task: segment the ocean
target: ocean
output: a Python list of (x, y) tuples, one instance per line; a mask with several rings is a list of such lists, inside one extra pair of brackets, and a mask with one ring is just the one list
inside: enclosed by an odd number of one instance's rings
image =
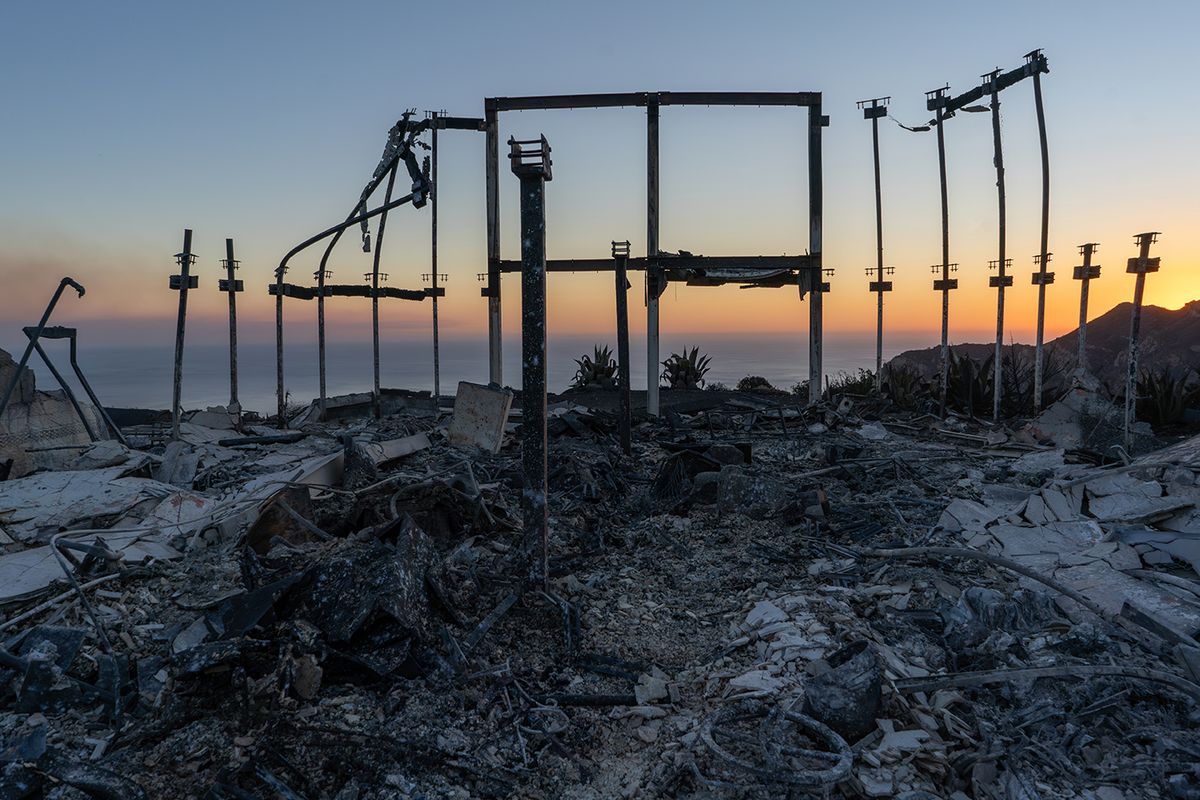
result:
[[(784, 334), (663, 334), (661, 358), (695, 345), (712, 358), (707, 380), (733, 386), (745, 375), (760, 375), (779, 388), (789, 389), (808, 376), (807, 339)], [(171, 405), (173, 342), (116, 346), (79, 341), (79, 364), (105, 406), (168, 409)], [(182, 405), (189, 410), (228, 403), (229, 397), (229, 346), (199, 342), (185, 345)], [(386, 388), (433, 390), (433, 352), (428, 336), (418, 341), (381, 341), (381, 385)], [(275, 408), (275, 351), (272, 343), (252, 342), (239, 345), (239, 394), (243, 408), (270, 414)], [(327, 390), (330, 396), (372, 389), (372, 356), (370, 340), (327, 343)], [(486, 340), (482, 335), (476, 339), (454, 339), (441, 342), (441, 393), (452, 395), (459, 381), (488, 382)], [(874, 367), (874, 333), (826, 333), (824, 355), (826, 375)], [(567, 388), (577, 368), (574, 360), (599, 343), (616, 347), (611, 338), (572, 335), (552, 337), (548, 343), (548, 386), (551, 392)], [(297, 342), (285, 345), (285, 386), (293, 403), (305, 403), (318, 395), (316, 342)], [(902, 351), (935, 344), (936, 333), (888, 334), (884, 360)], [(507, 385), (520, 386), (520, 341), (514, 336), (503, 342), (504, 377)], [(631, 342), (632, 388), (646, 388), (645, 338), (635, 336)], [(44, 344), (60, 371), (72, 377), (65, 345), (51, 341)], [(35, 353), (31, 360), (39, 389), (57, 388)]]

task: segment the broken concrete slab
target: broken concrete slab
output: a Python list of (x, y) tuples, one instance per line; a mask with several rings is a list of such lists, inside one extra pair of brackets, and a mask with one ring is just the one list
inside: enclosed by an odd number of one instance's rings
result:
[(11, 536), (27, 541), (43, 541), (54, 532), (75, 527), (93, 527), (92, 521), (98, 518), (121, 515), (148, 499), (166, 497), (177, 492), (176, 487), (146, 478), (126, 477), (130, 471), (125, 465), (95, 470), (41, 473), (10, 481), (0, 482), (0, 522)]
[(512, 405), (513, 395), (510, 390), (460, 381), (455, 399), (454, 412), (447, 431), (449, 443), (456, 446), (475, 446), (490, 452), (498, 452), (503, 442), (504, 429)]

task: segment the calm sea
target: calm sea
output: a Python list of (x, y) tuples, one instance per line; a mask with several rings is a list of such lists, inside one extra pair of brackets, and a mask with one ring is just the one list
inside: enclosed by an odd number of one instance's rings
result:
[[(101, 401), (110, 407), (170, 408), (173, 343), (115, 346), (80, 342), (79, 362)], [(789, 388), (807, 376), (807, 341), (783, 335), (708, 334), (663, 336), (662, 357), (694, 345), (712, 357), (708, 380), (733, 385), (745, 375), (761, 375), (780, 388)], [(229, 401), (228, 346), (198, 342), (185, 347), (183, 397), (185, 408), (200, 408)], [(381, 342), (381, 384), (386, 388), (425, 390), (433, 389), (433, 346), (426, 340)], [(254, 342), (239, 346), (239, 395), (244, 408), (266, 413), (275, 408), (275, 357), (273, 344)], [(329, 395), (370, 390), (372, 383), (372, 354), (370, 342), (334, 342), (327, 345), (327, 382)], [(441, 342), (441, 390), (452, 395), (459, 381), (487, 382), (487, 344), (483, 338)], [(318, 394), (316, 343), (289, 343), (285, 350), (285, 385), (293, 402), (307, 402)], [(874, 366), (874, 334), (827, 334), (824, 353), (826, 374)], [(589, 336), (552, 337), (548, 345), (548, 378), (550, 391), (565, 390), (576, 370), (575, 360), (600, 340)], [(905, 350), (933, 345), (937, 334), (889, 334), (885, 358)], [(503, 355), (506, 384), (519, 386), (519, 339), (505, 339)], [(631, 343), (633, 389), (646, 387), (645, 340), (636, 336)], [(39, 388), (56, 388), (53, 379), (34, 355), (32, 360)], [(71, 374), (65, 350), (48, 341), (48, 349), (60, 370)]]

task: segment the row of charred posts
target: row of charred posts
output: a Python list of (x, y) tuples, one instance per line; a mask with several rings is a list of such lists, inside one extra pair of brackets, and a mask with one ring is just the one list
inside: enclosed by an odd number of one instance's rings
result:
[[(1050, 183), (1049, 158), (1041, 76), (1049, 73), (1048, 61), (1040, 49), (1026, 54), (1024, 64), (1007, 72), (996, 69), (981, 76), (982, 83), (956, 96), (949, 95), (949, 85), (925, 93), (927, 110), (934, 112), (934, 118), (924, 125), (905, 129), (918, 132), (936, 130), (941, 208), (941, 263), (932, 266), (934, 290), (942, 294), (941, 337), (939, 367), (940, 408), (945, 412), (949, 367), (949, 293), (958, 287), (957, 264), (950, 261), (949, 210), (944, 123), (960, 112), (989, 112), (991, 117), (997, 193), (997, 258), (988, 264), (997, 274), (989, 276), (989, 286), (997, 290), (996, 333), (993, 362), (993, 417), (999, 421), (1003, 388), (1001, 356), (1004, 330), (1005, 288), (1013, 286), (1012, 259), (1007, 256), (1005, 173), (1000, 120), (1000, 92), (1028, 78), (1032, 80), (1041, 159), (1041, 206), (1040, 251), (1034, 257), (1032, 284), (1038, 287), (1034, 373), (1034, 408), (1039, 411), (1043, 402), (1043, 357), (1046, 287), (1054, 282), (1054, 273), (1048, 269), (1053, 254), (1048, 251)], [(882, 379), (884, 312), (884, 294), (894, 288), (888, 278), (895, 269), (884, 264), (883, 211), (878, 125), (881, 118), (888, 116), (889, 96), (860, 101), (858, 105), (872, 125), (876, 226), (877, 264), (865, 271), (870, 278), (869, 291), (877, 294), (876, 380), (878, 388)], [(1128, 259), (1127, 272), (1137, 275), (1131, 316), (1124, 420), (1126, 447), (1130, 450), (1137, 378), (1137, 348), (1145, 275), (1159, 269), (1159, 259), (1149, 257), (1149, 245), (1157, 241), (1158, 231), (1136, 234), (1139, 256)], [(1078, 366), (1087, 370), (1086, 341), (1089, 283), (1100, 275), (1100, 266), (1091, 261), (1099, 245), (1092, 241), (1078, 246), (1084, 263), (1074, 268), (1073, 277), (1081, 283), (1078, 335)], [(987, 107), (976, 104), (985, 98), (989, 100)]]
[[(284, 374), (284, 299), (316, 300), (320, 412), (326, 409), (325, 301), (335, 296), (372, 298), (373, 408), (381, 414), (379, 360), (379, 300), (385, 298), (418, 301), (430, 298), (433, 304), (434, 394), (440, 396), (437, 301), (446, 294), (438, 264), (438, 133), (449, 130), (484, 133), (487, 266), (481, 293), (488, 303), (489, 381), (502, 385), (501, 276), (529, 270), (524, 253), (521, 260), (502, 260), (499, 206), (500, 114), (511, 111), (622, 107), (644, 108), (647, 122), (646, 173), (646, 255), (633, 257), (628, 242), (613, 242), (610, 258), (546, 258), (544, 272), (613, 271), (616, 282), (619, 364), (628, 364), (628, 272), (645, 272), (647, 323), (647, 413), (658, 415), (659, 300), (670, 281), (707, 286), (730, 284), (761, 287), (797, 286), (802, 299), (809, 294), (809, 400), (820, 398), (822, 382), (823, 296), (829, 289), (822, 257), (822, 129), (828, 125), (819, 92), (639, 92), (487, 98), (482, 118), (448, 116), (445, 112), (405, 113), (390, 131), (381, 161), (345, 219), (295, 246), (280, 261), (268, 291), (276, 300), (276, 386), (279, 424), (286, 425)], [(697, 256), (660, 251), (659, 130), (661, 106), (787, 106), (807, 109), (809, 238), (804, 255)], [(1048, 268), (1049, 170), (1040, 76), (1049, 72), (1045, 55), (1033, 50), (1016, 70), (988, 72), (977, 87), (953, 97), (946, 86), (927, 93), (927, 106), (936, 116), (918, 131), (937, 130), (943, 254), (933, 288), (942, 294), (940, 389), (944, 409), (948, 370), (949, 294), (958, 284), (950, 257), (944, 123), (960, 112), (989, 111), (976, 102), (990, 98), (998, 203), (998, 246), (989, 285), (997, 289), (996, 370), (1000, 371), (1005, 289), (1012, 285), (1011, 260), (1006, 254), (1006, 202), (999, 111), (1000, 92), (1027, 78), (1032, 78), (1042, 154), (1042, 206), (1041, 245), (1032, 282), (1039, 287), (1034, 401), (1041, 405), (1045, 287), (1055, 280)], [(406, 204), (419, 208), (431, 204), (431, 270), (420, 290), (384, 286), (388, 276), (380, 270), (388, 212)], [(858, 103), (872, 126), (875, 183), (877, 255), (875, 267), (868, 268), (869, 290), (877, 294), (876, 375), (883, 366), (883, 294), (892, 290), (892, 269), (884, 262), (882, 189), (878, 124), (888, 113), (888, 96)], [(198, 285), (189, 229), (176, 259), (180, 269), (169, 285), (180, 292), (173, 390), (173, 434), (178, 435), (181, 404), (182, 361), (188, 291)], [(372, 252), (369, 221), (378, 217), (372, 268), (361, 284), (331, 284), (330, 256), (345, 232), (359, 225), (364, 252)], [(1139, 234), (1139, 257), (1129, 259), (1128, 271), (1138, 274), (1131, 331), (1127, 403), (1131, 410), (1136, 380), (1136, 340), (1145, 275), (1158, 269), (1158, 259), (1148, 257), (1157, 233)], [(230, 406), (238, 405), (236, 296), (245, 286), (237, 278), (232, 239), (227, 239), (220, 289), (229, 295)], [(1090, 242), (1080, 246), (1083, 262), (1073, 274), (1081, 282), (1079, 358), (1085, 364), (1088, 285), (1101, 271), (1091, 260), (1098, 246)], [(300, 252), (325, 244), (310, 286), (285, 281), (291, 260)], [(514, 170), (534, 143), (546, 148), (545, 181), (549, 178), (549, 145), (541, 140), (509, 141)], [(629, 376), (622, 367), (622, 443), (628, 450)], [(401, 165), (411, 183), (406, 195), (394, 197)], [(994, 412), (998, 418), (1003, 382), (995, 375)], [(383, 204), (369, 210), (368, 200), (384, 185)], [(429, 150), (422, 163), (416, 153)], [(539, 366), (544, 381), (544, 352)]]

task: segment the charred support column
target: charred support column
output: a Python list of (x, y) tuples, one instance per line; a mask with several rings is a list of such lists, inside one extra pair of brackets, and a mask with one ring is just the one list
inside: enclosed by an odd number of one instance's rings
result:
[(647, 372), (646, 411), (651, 416), (658, 416), (660, 412), (659, 374), (660, 356), (660, 297), (665, 289), (664, 273), (652, 260), (659, 255), (659, 103), (657, 95), (651, 95), (647, 101), (647, 254), (648, 261), (645, 276), (647, 315)]
[(548, 508), (546, 398), (546, 268), (545, 245), (545, 183), (551, 179), (550, 146), (543, 135), (539, 140), (509, 140), (511, 167), (520, 182), (521, 198), (520, 202), (522, 255), (521, 279), (522, 283), (522, 441), (524, 546), (531, 562), (530, 581), (548, 591)]
[(808, 129), (810, 253), (814, 259), (810, 300), (809, 373), (809, 404), (818, 403), (822, 392), (823, 370), (823, 294), (829, 289), (823, 280), (825, 273), (822, 256), (823, 187), (822, 164), (822, 128), (828, 121), (822, 114), (820, 100), (808, 107), (809, 116)]
[(317, 286), (317, 298), (318, 368), (319, 396), (318, 401), (320, 413), (320, 419), (324, 419), (327, 408), (326, 359), (325, 302), (325, 287), (327, 279), (331, 276), (331, 272), (325, 266), (330, 248), (328, 248), (326, 254), (314, 276)]
[(1089, 370), (1086, 349), (1086, 330), (1088, 317), (1087, 312), (1090, 280), (1100, 277), (1101, 265), (1091, 265), (1092, 257), (1099, 245), (1095, 243), (1086, 243), (1079, 246), (1079, 250), (1083, 258), (1083, 264), (1074, 268), (1072, 278), (1081, 281), (1080, 308), (1078, 332), (1078, 367), (1085, 371)]
[[(371, 274), (372, 323), (373, 373), (373, 386), (372, 407), (374, 418), (379, 419), (382, 415), (380, 379), (379, 309), (380, 262), (384, 243), (387, 213), (386, 209), (380, 216), (373, 257), (373, 266)], [(389, 173), (384, 202), (385, 207), (391, 202), (398, 165), (393, 165)]]
[(628, 295), (627, 264), (630, 253), (630, 241), (618, 242), (612, 241), (612, 253), (615, 263), (615, 287), (617, 339), (619, 406), (619, 437), (622, 450), (626, 455), (631, 455), (631, 409), (629, 359)]
[(196, 259), (192, 252), (192, 231), (185, 228), (183, 248), (175, 257), (180, 267), (180, 274), (170, 276), (170, 288), (179, 291), (173, 382), (172, 433), (172, 440), (178, 440), (180, 431), (182, 370), (188, 289), (198, 286), (198, 277), (190, 274), (190, 268)]
[(1135, 239), (1139, 246), (1139, 257), (1128, 259), (1127, 272), (1136, 275), (1135, 290), (1131, 315), (1128, 355), (1128, 370), (1125, 401), (1124, 428), (1124, 440), (1126, 453), (1132, 456), (1133, 436), (1133, 425), (1136, 405), (1136, 393), (1138, 373), (1138, 340), (1146, 274), (1159, 271), (1160, 257), (1149, 258), (1150, 245), (1157, 241), (1158, 232), (1147, 232), (1136, 235)]
[(20, 380), (21, 376), (38, 341), (46, 327), (50, 317), (57, 303), (65, 289), (69, 286), (75, 289), (79, 298), (85, 294), (85, 288), (71, 277), (64, 277), (55, 291), (38, 324), (32, 333), (28, 334), (30, 340), (23, 353), (0, 401), (0, 417), (1, 419)]
[[(875, 269), (875, 280), (869, 283), (869, 290), (877, 294), (877, 323), (875, 388), (877, 392), (882, 390), (884, 293), (892, 290), (892, 281), (885, 281), (885, 272), (890, 275), (893, 270), (884, 266), (882, 232), (881, 174), (880, 165), (878, 119), (887, 115), (886, 110), (890, 97), (883, 97), (859, 102), (857, 106), (863, 110), (864, 118), (871, 120), (874, 164), (877, 255), (877, 263)], [(868, 268), (866, 272), (871, 276), (872, 270)]]
[[(1033, 85), (1040, 146), (1042, 173), (1042, 194), (1039, 271), (1034, 277), (1034, 284), (1038, 286), (1038, 303), (1034, 384), (1034, 412), (1041, 411), (1043, 397), (1043, 355), (1045, 300), (1046, 286), (1053, 283), (1053, 273), (1046, 272), (1050, 259), (1048, 248), (1048, 235), (1050, 183), (1047, 136), (1041, 86), (1041, 69), (1033, 68)], [(1026, 54), (1027, 64), (1036, 65), (1043, 61), (1040, 49)]]
[(998, 200), (998, 258), (988, 264), (997, 270), (997, 274), (989, 277), (989, 285), (997, 290), (997, 311), (996, 334), (993, 359), (993, 419), (999, 421), (1001, 414), (1002, 390), (1002, 353), (1004, 326), (1004, 294), (1006, 288), (1013, 285), (1013, 277), (1007, 273), (1012, 261), (1006, 255), (1006, 208), (1005, 177), (1000, 122), (999, 88), (995, 80), (1000, 70), (984, 75), (984, 90), (990, 94), (994, 150), (994, 162)]
[(482, 291), (488, 302), (489, 381), (498, 385), (503, 385), (501, 308), (500, 237), (499, 190), (499, 151), (500, 147), (497, 110), (489, 99), (485, 104), (485, 169), (487, 264), (487, 285)]
[(238, 394), (237, 337), (236, 294), (244, 290), (243, 281), (234, 277), (239, 263), (234, 257), (233, 238), (226, 238), (226, 257), (221, 263), (225, 268), (227, 277), (219, 280), (219, 289), (226, 292), (228, 296), (229, 320), (230, 374), (230, 402), (231, 410), (236, 407), (240, 410), (240, 404)]
[(438, 201), (440, 190), (438, 183), (438, 112), (432, 112), (431, 158), (432, 164), (431, 187), (431, 281), (433, 360), (433, 397), (436, 405), (440, 397), (440, 352), (438, 307), (439, 293), (438, 250)]
[(944, 127), (947, 86), (926, 93), (928, 110), (936, 112), (935, 120), (938, 150), (941, 207), (942, 249), (941, 278), (934, 281), (934, 290), (942, 292), (941, 341), (939, 375), (939, 413), (944, 417), (947, 397), (949, 357), (948, 342), (949, 308), (949, 292), (957, 287), (957, 280), (950, 277), (951, 271), (956, 271), (957, 265), (952, 265), (949, 260), (948, 197)]
[(289, 268), (282, 262), (276, 269), (275, 297), (276, 301), (276, 363), (277, 425), (280, 429), (287, 428), (283, 363), (283, 318), (284, 276)]

